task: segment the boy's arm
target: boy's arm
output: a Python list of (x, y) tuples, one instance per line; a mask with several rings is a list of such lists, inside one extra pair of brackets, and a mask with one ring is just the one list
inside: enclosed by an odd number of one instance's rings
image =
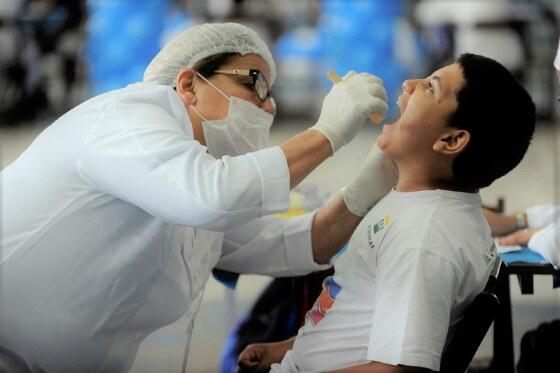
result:
[(280, 363), (287, 351), (291, 349), (294, 343), (295, 337), (279, 342), (271, 343), (252, 344), (247, 346), (240, 354), (238, 360), (239, 372), (268, 372), (272, 364), (276, 363)]

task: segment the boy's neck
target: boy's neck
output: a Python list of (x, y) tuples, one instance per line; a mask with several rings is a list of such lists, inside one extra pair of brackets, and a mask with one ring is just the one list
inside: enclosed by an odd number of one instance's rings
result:
[(408, 166), (399, 164), (398, 163), (399, 177), (395, 190), (399, 192), (411, 192), (427, 190), (435, 190), (437, 189), (464, 192), (477, 192), (472, 190), (465, 190), (457, 186), (453, 181), (452, 172), (450, 169), (446, 171), (441, 171), (447, 169), (444, 167), (422, 167), (420, 162)]
[(429, 190), (442, 189), (439, 184), (432, 180), (428, 178), (421, 178), (416, 175), (408, 175), (399, 173), (399, 179), (397, 184), (395, 190), (399, 192), (413, 192), (425, 190)]

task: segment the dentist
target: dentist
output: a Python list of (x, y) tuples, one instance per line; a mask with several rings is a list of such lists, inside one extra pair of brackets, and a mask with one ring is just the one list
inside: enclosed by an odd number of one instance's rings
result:
[(268, 147), (269, 130), (276, 110), (269, 91), (276, 78), (276, 69), (270, 51), (255, 32), (239, 24), (201, 24), (184, 31), (161, 50), (145, 71), (144, 82), (97, 96), (72, 109), (46, 128), (20, 157), (1, 172), (0, 319), (0, 345), (22, 356), (33, 371), (120, 372), (130, 369), (143, 338), (187, 313), (190, 326), (199, 308), (207, 278), (214, 267), (241, 273), (256, 273), (278, 276), (301, 274), (324, 268), (372, 205), (390, 189), (396, 179), (391, 165), (375, 147), (364, 163), (358, 177), (327, 205), (314, 213), (291, 219), (281, 219), (269, 215), (289, 209), (289, 192), (319, 164), (355, 137), (369, 112), (387, 113), (387, 96), (380, 80), (368, 74), (350, 73), (326, 95), (318, 122), (280, 146)]

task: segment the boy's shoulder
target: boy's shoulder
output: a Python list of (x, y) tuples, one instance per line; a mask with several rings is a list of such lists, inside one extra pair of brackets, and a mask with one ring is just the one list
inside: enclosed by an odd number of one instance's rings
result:
[(479, 194), (454, 192), (436, 190), (408, 193), (391, 193), (374, 208), (366, 217), (363, 222), (369, 238), (377, 236), (378, 247), (393, 250), (398, 247), (413, 249), (427, 249), (453, 256), (458, 253), (450, 252), (450, 248), (471, 248), (487, 246), (491, 239), (488, 227), (485, 221), (480, 206), (481, 202)]
[(426, 227), (430, 226), (429, 222), (443, 225), (455, 222), (460, 221), (467, 216), (478, 217), (481, 212), (481, 201), (478, 194), (453, 192), (438, 190), (429, 190), (416, 192), (402, 193), (393, 191), (389, 194), (376, 205), (363, 220), (371, 222), (387, 217), (397, 225), (401, 225), (405, 226), (409, 229), (427, 223)]
[(371, 211), (374, 216), (382, 211), (387, 214), (395, 216), (395, 223), (398, 217), (402, 224), (410, 223), (410, 221), (420, 222), (431, 221), (435, 223), (444, 225), (455, 222), (459, 222), (466, 218), (478, 218), (482, 212), (481, 207), (481, 200), (478, 193), (469, 193), (455, 192), (443, 190), (428, 190), (424, 191), (405, 193), (391, 192), (378, 206), (374, 207)]

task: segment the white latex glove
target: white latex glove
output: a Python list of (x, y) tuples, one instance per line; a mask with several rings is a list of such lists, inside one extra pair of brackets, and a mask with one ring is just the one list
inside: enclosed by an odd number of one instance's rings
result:
[(357, 175), (351, 183), (341, 190), (341, 195), (346, 205), (352, 214), (363, 217), (367, 214), (370, 209), (396, 185), (398, 178), (398, 170), (396, 164), (380, 150), (375, 143), (360, 168)]
[(387, 114), (388, 110), (387, 95), (382, 81), (373, 75), (351, 71), (345, 75), (341, 81), (333, 85), (329, 93), (324, 98), (320, 115), (317, 123), (312, 128), (320, 132), (327, 137), (333, 149), (333, 153), (352, 140), (360, 129), (369, 113), (378, 113), (383, 119)]

